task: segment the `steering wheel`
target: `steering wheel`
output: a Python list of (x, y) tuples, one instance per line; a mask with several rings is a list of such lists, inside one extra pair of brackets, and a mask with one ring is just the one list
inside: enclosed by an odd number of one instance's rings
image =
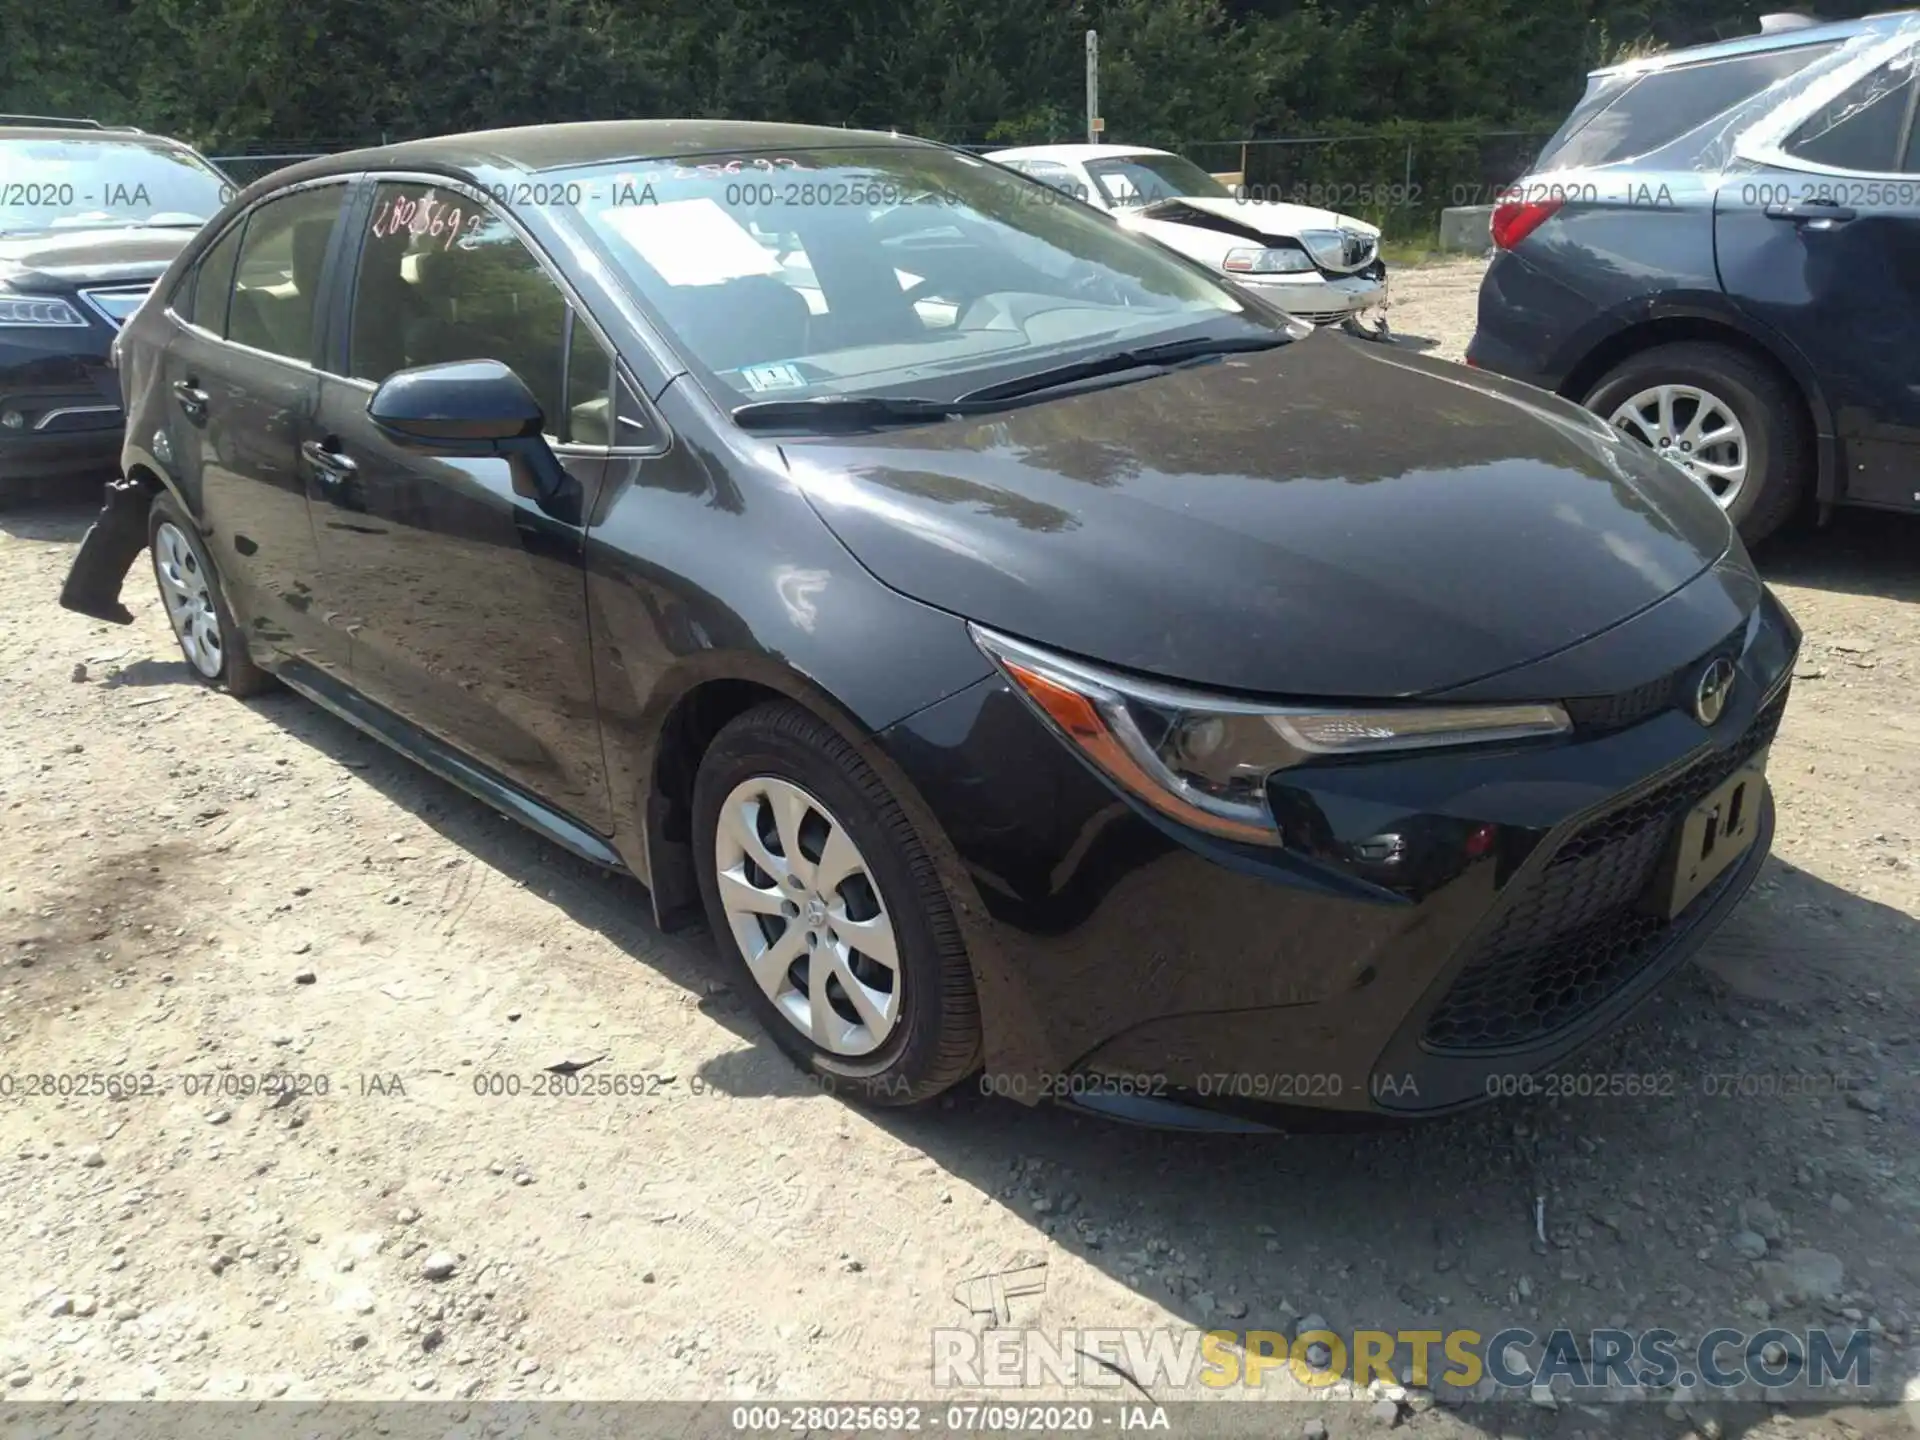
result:
[(1071, 296), (1100, 304), (1130, 308), (1131, 302), (1124, 288), (1110, 276), (1095, 271), (1083, 274), (1072, 280), (1067, 288)]

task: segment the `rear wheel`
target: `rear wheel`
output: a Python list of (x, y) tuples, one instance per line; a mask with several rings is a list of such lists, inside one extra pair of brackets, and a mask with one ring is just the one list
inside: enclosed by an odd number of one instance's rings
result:
[(225, 601), (215, 569), (195, 526), (169, 495), (156, 497), (149, 512), (150, 551), (158, 588), (182, 654), (198, 681), (243, 699), (273, 687), (273, 678), (250, 660), (243, 638)]
[(1749, 355), (1724, 345), (1692, 342), (1658, 346), (1630, 357), (1603, 377), (1583, 403), (1622, 432), (1677, 464), (1713, 495), (1748, 543), (1757, 543), (1778, 529), (1793, 513), (1811, 487), (1813, 452), (1799, 397), (1779, 375)]
[(797, 705), (776, 701), (740, 715), (720, 732), (702, 760), (694, 795), (696, 857), (706, 912), (717, 944), (737, 968), (738, 985), (776, 1042), (800, 1064), (833, 1088), (877, 1104), (913, 1104), (938, 1094), (973, 1071), (981, 1047), (978, 1007), (963, 942), (935, 868), (913, 826), (874, 769), (834, 729)]

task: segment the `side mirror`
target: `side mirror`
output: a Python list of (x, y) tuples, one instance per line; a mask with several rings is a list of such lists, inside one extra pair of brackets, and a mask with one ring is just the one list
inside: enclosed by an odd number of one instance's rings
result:
[(368, 404), (368, 416), (395, 442), (409, 448), (448, 454), (494, 453), (500, 442), (540, 437), (545, 417), (532, 392), (511, 368), (497, 361), (479, 360), (432, 365), (396, 372), (381, 384)]
[(368, 417), (396, 445), (425, 454), (443, 456), (500, 456), (509, 463), (514, 491), (566, 525), (581, 525), (583, 488), (561, 463), (543, 436), (545, 416), (534, 394), (508, 365), (488, 359), (425, 366), (397, 372), (383, 382), (368, 403)]

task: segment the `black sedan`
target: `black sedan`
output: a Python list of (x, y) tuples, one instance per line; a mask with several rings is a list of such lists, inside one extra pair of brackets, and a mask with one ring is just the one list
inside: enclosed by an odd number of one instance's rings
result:
[(0, 499), (62, 492), (96, 497), (118, 470), (123, 428), (120, 387), (110, 365), (110, 347), (119, 329), (195, 231), (235, 193), (225, 176), (190, 147), (166, 138), (82, 120), (0, 115)]
[(1764, 772), (1799, 637), (1711, 498), (1685, 476), (1574, 406), (1524, 386), (1308, 328), (1041, 185), (960, 151), (894, 136), (716, 121), (530, 127), (309, 161), (250, 187), (178, 259), (122, 340), (131, 418), (125, 473), (69, 575), (65, 604), (118, 619), (120, 576), (144, 546), (188, 664), (237, 695), (277, 679), (587, 858), (641, 878), (662, 926), (704, 918), (771, 1036), (826, 1085), (879, 1102), (918, 1102), (974, 1075), (992, 1092), (1170, 1124), (1241, 1125), (1268, 1103), (1430, 1115), (1498, 1093), (1614, 1025), (1718, 925), (1761, 866), (1774, 823)]

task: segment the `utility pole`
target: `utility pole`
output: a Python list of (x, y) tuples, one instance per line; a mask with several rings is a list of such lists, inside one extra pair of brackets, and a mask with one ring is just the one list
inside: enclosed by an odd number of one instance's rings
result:
[(1104, 129), (1104, 122), (1099, 113), (1098, 74), (1099, 51), (1097, 30), (1088, 29), (1085, 39), (1086, 61), (1086, 111), (1088, 143), (1099, 143)]

